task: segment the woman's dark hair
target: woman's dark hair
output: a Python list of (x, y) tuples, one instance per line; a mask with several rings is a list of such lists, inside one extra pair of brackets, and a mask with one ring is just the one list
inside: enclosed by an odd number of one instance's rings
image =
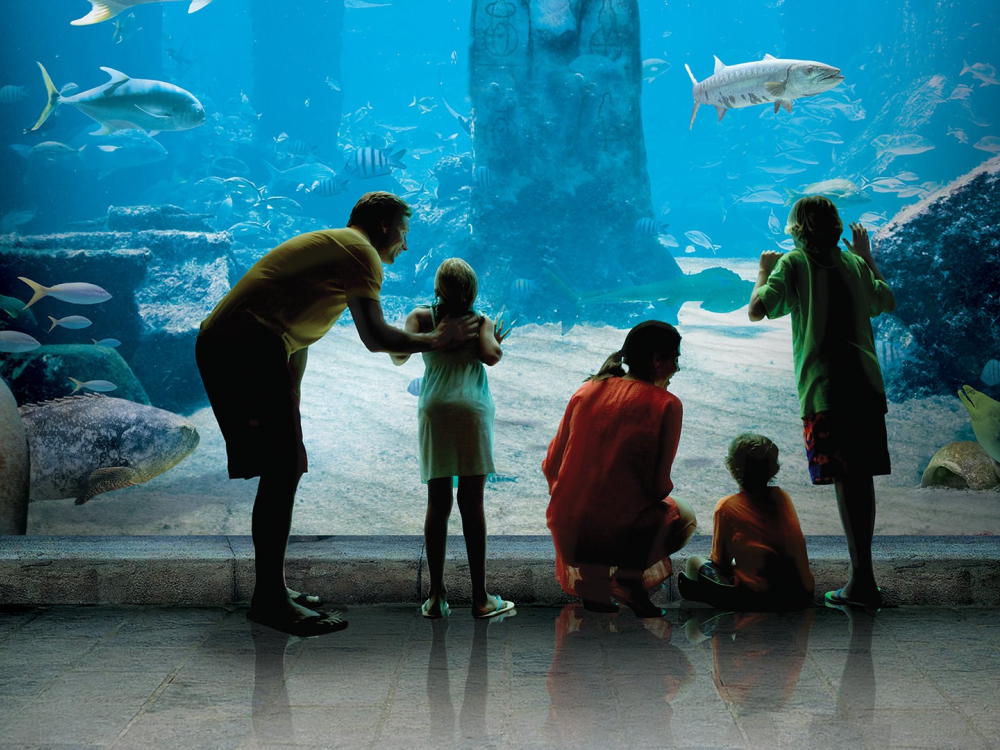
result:
[(672, 359), (678, 355), (681, 336), (672, 325), (661, 321), (649, 320), (638, 324), (630, 330), (621, 349), (608, 357), (598, 372), (587, 379), (598, 381), (613, 377), (623, 377), (626, 373), (623, 364), (628, 364), (628, 373), (636, 378), (649, 382), (653, 382), (653, 355), (658, 354), (662, 357)]
[(353, 208), (347, 226), (358, 226), (370, 236), (381, 231), (381, 223), (384, 221), (391, 225), (400, 221), (404, 216), (408, 217), (412, 215), (412, 209), (403, 199), (396, 195), (385, 191), (377, 191), (364, 194), (357, 202)]
[(817, 252), (838, 246), (843, 226), (835, 205), (830, 199), (822, 195), (811, 195), (799, 199), (790, 211), (785, 232), (792, 236), (797, 246), (810, 251)]
[(777, 473), (780, 467), (778, 459), (778, 448), (770, 439), (763, 435), (751, 433), (742, 433), (731, 440), (725, 462), (727, 469), (743, 490), (750, 492), (763, 490)]

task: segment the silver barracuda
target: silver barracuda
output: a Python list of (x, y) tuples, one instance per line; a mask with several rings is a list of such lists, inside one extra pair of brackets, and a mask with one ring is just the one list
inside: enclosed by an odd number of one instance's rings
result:
[(93, 135), (105, 135), (117, 130), (128, 129), (146, 130), (151, 136), (161, 131), (179, 131), (197, 127), (205, 123), (205, 112), (200, 102), (190, 93), (170, 83), (146, 79), (134, 79), (114, 69), (101, 67), (112, 78), (107, 83), (72, 96), (63, 96), (53, 84), (43, 65), (39, 62), (48, 95), (48, 103), (32, 130), (37, 130), (58, 105), (64, 104), (73, 106), (102, 125)]
[(781, 106), (791, 113), (793, 99), (815, 95), (833, 88), (844, 80), (839, 69), (818, 62), (792, 59), (779, 59), (766, 54), (764, 60), (727, 66), (716, 57), (714, 74), (701, 82), (697, 81), (687, 63), (685, 66), (693, 84), (694, 105), (690, 126), (692, 128), (700, 104), (707, 104), (715, 107), (720, 121), (728, 109), (745, 107), (773, 102), (775, 114)]

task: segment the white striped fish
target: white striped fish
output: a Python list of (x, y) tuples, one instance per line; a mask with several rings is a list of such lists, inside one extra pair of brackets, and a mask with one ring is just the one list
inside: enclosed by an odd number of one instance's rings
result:
[(406, 166), (399, 161), (405, 153), (406, 149), (390, 154), (387, 149), (377, 149), (370, 146), (366, 146), (355, 150), (353, 157), (349, 160), (345, 168), (360, 179), (366, 179), (390, 174), (392, 168), (406, 169)]
[(715, 67), (713, 75), (699, 83), (688, 65), (684, 64), (693, 85), (694, 106), (690, 125), (691, 129), (700, 104), (708, 104), (715, 107), (720, 122), (727, 109), (749, 107), (757, 104), (773, 102), (775, 114), (781, 106), (790, 112), (793, 99), (822, 93), (834, 87), (844, 80), (839, 69), (814, 61), (776, 58), (768, 54), (760, 61), (727, 66), (715, 56)]
[(1000, 383), (1000, 361), (992, 358), (984, 367), (980, 376), (982, 381), (989, 386), (994, 386)]

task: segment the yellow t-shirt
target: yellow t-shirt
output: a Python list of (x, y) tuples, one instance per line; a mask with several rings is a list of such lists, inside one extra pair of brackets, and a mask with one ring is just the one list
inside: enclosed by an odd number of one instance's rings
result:
[(281, 337), (289, 355), (319, 340), (334, 324), (347, 307), (347, 298), (362, 297), (378, 300), (383, 277), (381, 260), (375, 248), (357, 231), (345, 228), (314, 231), (299, 235), (279, 245), (254, 264), (221, 301), (201, 326), (202, 333), (218, 326), (238, 312), (248, 312)]

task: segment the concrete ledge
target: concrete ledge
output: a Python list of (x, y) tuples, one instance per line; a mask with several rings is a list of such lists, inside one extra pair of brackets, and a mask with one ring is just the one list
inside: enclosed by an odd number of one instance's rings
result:
[[(176, 604), (229, 605), (248, 601), (253, 587), (253, 549), (249, 536), (105, 537), (0, 536), (0, 604)], [(286, 568), (289, 584), (332, 600), (355, 604), (418, 602), (426, 588), (426, 567), (421, 536), (333, 537), (293, 537), (289, 545)], [(1000, 536), (943, 537), (876, 537), (874, 548), (876, 573), (889, 603), (946, 606), (965, 605), (1000, 606)], [(490, 537), (487, 573), (490, 590), (522, 604), (559, 605), (571, 601), (554, 581), (554, 553), (549, 536), (520, 537)], [(823, 592), (843, 586), (848, 572), (848, 552), (842, 536), (820, 536), (807, 538), (811, 566), (816, 578), (816, 602), (821, 604)], [(460, 606), (469, 602), (468, 569), (462, 537), (450, 537), (446, 574), (450, 601)], [(689, 555), (709, 555), (711, 538), (697, 537), (673, 559), (675, 572), (682, 570)], [(678, 599), (674, 577), (666, 590), (653, 596), (662, 603)]]

